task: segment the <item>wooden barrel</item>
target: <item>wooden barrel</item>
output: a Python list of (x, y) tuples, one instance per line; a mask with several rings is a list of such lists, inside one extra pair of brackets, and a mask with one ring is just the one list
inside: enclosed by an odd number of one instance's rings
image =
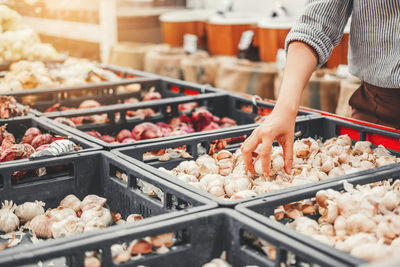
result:
[(208, 54), (204, 51), (198, 51), (192, 55), (188, 55), (184, 52), (183, 48), (164, 48), (160, 49), (155, 49), (147, 53), (145, 57), (144, 68), (145, 71), (177, 79), (183, 79), (183, 71), (181, 65), (181, 61), (186, 57), (193, 57), (197, 58), (208, 57)]
[(262, 20), (258, 23), (258, 31), (259, 51), (261, 60), (267, 62), (276, 62), (276, 57), (277, 51), (285, 47), (285, 41), (286, 37), (294, 23), (295, 23), (295, 19), (276, 20), (270, 19)]
[(211, 18), (208, 22), (206, 26), (208, 51), (213, 55), (238, 55), (238, 46), (241, 36), (243, 32), (249, 30), (254, 30), (256, 34), (257, 17), (253, 15), (252, 17), (248, 15), (244, 14), (236, 14), (229, 15), (223, 16), (215, 16)]
[(277, 71), (274, 63), (257, 62), (253, 62), (246, 60), (222, 57), (220, 58), (220, 62), (215, 83), (216, 87), (233, 92), (250, 94), (251, 95), (258, 95), (263, 98), (273, 99), (274, 95), (274, 81)]
[(144, 61), (146, 53), (153, 50), (162, 49), (162, 48), (167, 49), (169, 46), (160, 44), (140, 43), (126, 42), (122, 42), (114, 45), (111, 49), (108, 63), (121, 66), (130, 67), (137, 70), (144, 70)]
[(215, 57), (193, 56), (189, 57), (189, 56), (182, 59), (181, 63), (181, 67), (183, 72), (183, 77), (185, 81), (187, 81), (202, 84), (209, 84), (214, 85), (217, 72), (219, 65), (219, 60)]
[(344, 64), (342, 65), (347, 65), (348, 63), (348, 45), (349, 41), (350, 25), (348, 24), (345, 29), (344, 32), (343, 36), (339, 44), (339, 45), (334, 48), (330, 58), (327, 62), (326, 65), (327, 68), (335, 68), (339, 65)]
[(183, 44), (184, 34), (192, 34), (198, 36), (198, 48), (205, 48), (205, 33), (206, 35), (205, 25), (208, 18), (213, 12), (209, 10), (180, 10), (166, 13), (160, 16), (160, 20), (162, 25), (163, 38), (165, 43), (173, 47), (181, 47)]

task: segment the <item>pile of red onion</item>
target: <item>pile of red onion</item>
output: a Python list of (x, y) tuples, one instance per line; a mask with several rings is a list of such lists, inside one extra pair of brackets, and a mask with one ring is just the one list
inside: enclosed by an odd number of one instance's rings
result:
[(195, 132), (199, 132), (224, 128), (235, 126), (237, 122), (227, 117), (220, 118), (214, 115), (209, 111), (204, 109), (200, 109), (193, 112), (191, 117), (185, 114), (173, 119), (168, 123), (160, 122), (156, 123), (146, 122), (141, 123), (135, 126), (132, 130), (124, 129), (119, 132), (117, 136), (103, 135), (94, 130), (86, 132), (87, 134), (100, 139), (108, 143), (128, 143), (143, 140), (163, 137), (183, 135)]
[(53, 142), (64, 137), (55, 137), (50, 134), (46, 133), (42, 133), (40, 129), (34, 127), (27, 129), (24, 135), (18, 144), (14, 135), (6, 130), (7, 125), (5, 125), (0, 127), (0, 141), (1, 145), (0, 154), (0, 162), (3, 162), (27, 158), (35, 152), (43, 150), (49, 146)]

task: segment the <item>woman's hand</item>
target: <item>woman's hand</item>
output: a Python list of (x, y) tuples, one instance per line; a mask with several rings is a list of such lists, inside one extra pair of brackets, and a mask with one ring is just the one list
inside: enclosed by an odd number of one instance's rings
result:
[(294, 129), (296, 116), (296, 112), (294, 115), (280, 110), (274, 110), (249, 137), (243, 144), (241, 148), (245, 164), (248, 170), (253, 174), (254, 172), (254, 168), (252, 156), (252, 152), (257, 148), (259, 144), (262, 144), (261, 149), (261, 159), (263, 174), (264, 177), (269, 177), (272, 145), (275, 139), (282, 147), (286, 173), (290, 174), (292, 165), (293, 157)]
[(292, 166), (293, 156), (294, 130), (296, 118), (302, 92), (317, 65), (318, 59), (317, 55), (313, 49), (304, 43), (295, 41), (291, 43), (288, 48), (287, 58), (280, 92), (276, 105), (273, 111), (251, 135), (243, 144), (241, 149), (247, 169), (253, 174), (254, 170), (252, 159), (252, 153), (261, 142), (262, 145), (261, 152), (261, 159), (263, 172), (263, 176), (269, 177), (271, 152), (273, 140), (277, 140), (282, 147), (283, 151), (285, 166), (285, 171), (290, 175)]

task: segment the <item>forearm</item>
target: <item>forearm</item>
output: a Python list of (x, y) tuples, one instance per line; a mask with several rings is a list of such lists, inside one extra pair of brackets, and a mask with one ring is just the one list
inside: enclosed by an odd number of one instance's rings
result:
[(276, 112), (282, 111), (296, 116), (302, 93), (318, 63), (318, 58), (314, 50), (304, 43), (295, 41), (291, 43), (288, 48), (286, 64), (285, 67), (280, 92), (275, 109)]

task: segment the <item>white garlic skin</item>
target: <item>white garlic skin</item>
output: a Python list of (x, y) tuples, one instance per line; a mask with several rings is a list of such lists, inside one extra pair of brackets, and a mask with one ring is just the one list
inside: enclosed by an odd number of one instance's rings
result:
[(79, 218), (75, 217), (70, 217), (58, 222), (54, 222), (51, 229), (53, 238), (57, 238), (61, 237), (68, 236), (83, 232), (84, 228), (84, 224), (81, 222)]
[(52, 236), (52, 226), (56, 221), (57, 220), (53, 218), (47, 213), (45, 213), (37, 216), (30, 221), (29, 226), (29, 227), (36, 236), (43, 238), (51, 238)]
[(109, 226), (112, 222), (112, 218), (111, 213), (108, 209), (101, 207), (96, 208), (98, 209), (90, 209), (83, 212), (82, 213), (80, 218), (82, 222), (85, 226), (85, 231), (87, 231), (86, 227), (87, 228), (93, 227), (98, 228), (103, 228)]
[(69, 208), (74, 210), (76, 212), (80, 211), (81, 201), (75, 195), (71, 194), (67, 196), (60, 202), (60, 206), (65, 208)]
[(34, 202), (26, 202), (22, 204), (17, 206), (15, 210), (15, 214), (17, 215), (21, 222), (26, 222), (31, 220), (35, 217), (45, 212), (43, 207), (45, 206), (45, 202), (36, 201)]
[(80, 208), (83, 212), (90, 209), (98, 207), (98, 206), (103, 207), (106, 202), (106, 199), (98, 196), (96, 195), (88, 195), (83, 199), (81, 203)]
[(2, 205), (2, 209), (0, 211), (0, 232), (8, 233), (16, 230), (20, 223), (20, 222), (18, 218), (14, 213), (15, 206), (12, 201), (8, 202), (9, 201), (5, 201)]
[(143, 216), (139, 214), (131, 214), (127, 217), (126, 222), (129, 223), (130, 223), (138, 221), (143, 219)]
[(49, 209), (46, 213), (57, 221), (61, 221), (69, 217), (76, 217), (76, 214), (74, 210), (69, 208), (58, 207), (55, 209)]

